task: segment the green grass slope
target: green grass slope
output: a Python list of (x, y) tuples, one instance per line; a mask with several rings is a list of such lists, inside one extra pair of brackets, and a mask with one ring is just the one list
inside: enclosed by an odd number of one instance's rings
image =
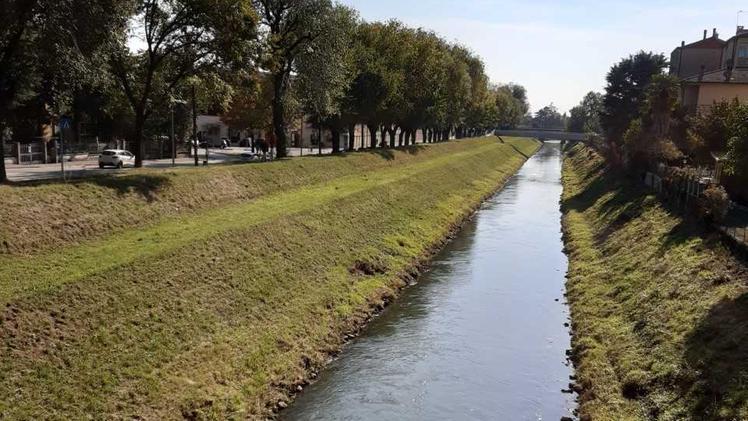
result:
[[(487, 195), (500, 186), (540, 146), (535, 141), (513, 138), (502, 144), (494, 137), (392, 151), (351, 154), (339, 157), (297, 159), (265, 165), (246, 165), (168, 172), (142, 171), (126, 177), (56, 184), (0, 188), (0, 215), (9, 219), (2, 232), (6, 246), (0, 260), (0, 418), (21, 419), (143, 418), (148, 419), (241, 419), (268, 416), (339, 349), (344, 334), (355, 330), (375, 310), (391, 299), (446, 236)], [(54, 227), (44, 227), (22, 217), (26, 212)]]
[(564, 229), (570, 261), (567, 287), (572, 316), (573, 352), (581, 394), (581, 419), (604, 420), (748, 420), (748, 275), (744, 262), (737, 260), (720, 242), (718, 238), (670, 212), (658, 200), (641, 189), (606, 174), (602, 158), (583, 146), (575, 146), (566, 156), (563, 174), (564, 190)]

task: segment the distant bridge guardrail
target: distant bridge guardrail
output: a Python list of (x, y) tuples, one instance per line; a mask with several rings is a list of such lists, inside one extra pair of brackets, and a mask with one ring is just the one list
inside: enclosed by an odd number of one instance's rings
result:
[(520, 137), (525, 137), (536, 138), (540, 140), (556, 140), (579, 141), (583, 141), (587, 139), (588, 134), (576, 132), (569, 132), (558, 130), (530, 129), (514, 129), (512, 130), (496, 130), (495, 134), (499, 136)]

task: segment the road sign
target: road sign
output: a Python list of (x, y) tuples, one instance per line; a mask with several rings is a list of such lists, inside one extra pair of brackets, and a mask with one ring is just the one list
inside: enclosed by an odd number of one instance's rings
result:
[(71, 126), (71, 118), (66, 116), (61, 116), (59, 123), (60, 130), (61, 129), (69, 129)]

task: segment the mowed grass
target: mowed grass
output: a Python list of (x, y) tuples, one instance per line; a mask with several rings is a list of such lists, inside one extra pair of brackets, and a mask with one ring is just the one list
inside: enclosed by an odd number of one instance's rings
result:
[[(130, 177), (163, 177), (157, 186), (113, 191), (111, 185), (134, 185), (133, 180), (105, 179), (69, 185), (2, 187), (15, 198), (0, 205), (5, 216), (23, 213), (6, 207), (25, 203), (36, 216), (58, 215), (72, 204), (56, 205), (50, 197), (34, 205), (23, 196), (44, 197), (45, 193), (70, 200), (99, 202), (80, 204), (82, 218), (69, 231), (22, 226), (4, 234), (8, 245), (0, 266), (0, 418), (19, 419), (143, 418), (148, 419), (239, 419), (267, 417), (341, 346), (343, 334), (356, 329), (374, 310), (393, 298), (422, 262), (478, 203), (510, 177), (540, 144), (528, 139), (509, 139), (503, 144), (493, 137), (401, 150), (323, 158), (305, 158), (259, 166), (249, 165), (162, 173), (142, 171)], [(113, 223), (87, 228), (84, 221), (95, 223), (106, 215), (100, 202), (111, 204)], [(187, 208), (186, 201), (204, 191), (211, 199)], [(133, 230), (123, 227), (133, 214)], [(223, 186), (214, 179), (223, 180), (230, 190), (218, 192)]]
[(580, 412), (582, 419), (603, 420), (746, 420), (748, 415), (748, 274), (744, 261), (739, 260), (722, 244), (717, 236), (669, 211), (662, 203), (639, 187), (609, 174), (602, 159), (590, 150), (578, 144), (566, 156), (563, 173), (564, 191), (564, 230), (570, 260), (567, 287), (573, 322), (573, 359), (576, 363), (578, 382), (582, 389)]

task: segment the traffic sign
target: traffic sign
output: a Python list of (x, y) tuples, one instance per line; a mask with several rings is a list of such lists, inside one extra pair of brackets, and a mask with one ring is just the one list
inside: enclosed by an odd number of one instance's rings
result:
[(61, 129), (69, 129), (71, 126), (71, 118), (66, 116), (61, 116), (59, 123), (60, 130)]

